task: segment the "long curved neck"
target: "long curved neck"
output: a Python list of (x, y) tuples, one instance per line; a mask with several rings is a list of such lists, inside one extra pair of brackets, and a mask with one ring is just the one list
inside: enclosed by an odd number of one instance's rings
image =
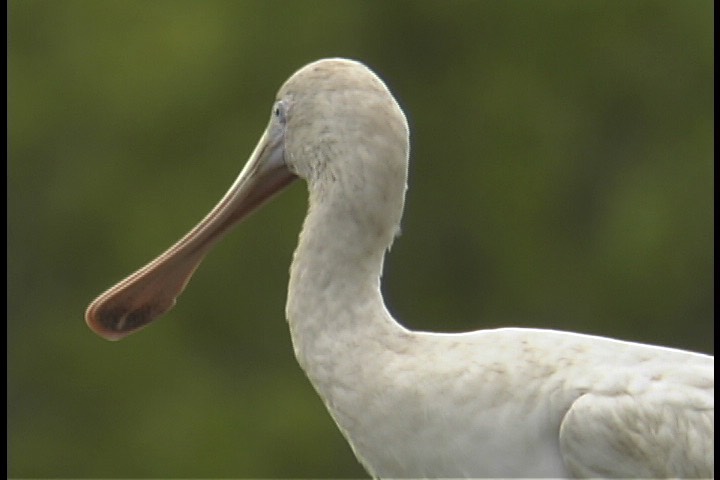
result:
[(403, 203), (396, 207), (400, 211), (394, 214), (392, 205), (384, 205), (383, 215), (368, 215), (366, 206), (348, 201), (347, 190), (340, 185), (334, 184), (322, 189), (310, 189), (310, 205), (291, 266), (286, 311), (297, 359), (311, 378), (320, 375), (319, 370), (332, 375), (320, 359), (331, 362), (353, 345), (360, 345), (367, 339), (388, 338), (405, 329), (395, 322), (386, 310), (380, 291), (380, 281), (385, 253), (395, 234)]

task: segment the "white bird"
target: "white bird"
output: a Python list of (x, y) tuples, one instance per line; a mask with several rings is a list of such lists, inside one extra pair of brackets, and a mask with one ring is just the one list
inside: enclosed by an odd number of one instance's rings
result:
[(279, 89), (268, 126), (242, 172), (222, 200), (194, 229), (158, 258), (98, 297), (87, 309), (86, 322), (97, 334), (114, 341), (140, 329), (171, 308), (208, 250), (234, 225), (297, 177), (307, 180), (310, 204), (291, 266), (286, 313), (296, 357), (362, 465), (374, 477), (712, 477), (714, 473), (714, 358), (704, 354), (580, 334), (541, 329), (503, 328), (454, 335), (411, 331), (400, 325), (387, 311), (379, 288), (384, 257), (399, 229), (406, 188), (410, 137), (404, 114), (384, 83), (362, 63), (343, 59), (323, 59), (302, 67)]

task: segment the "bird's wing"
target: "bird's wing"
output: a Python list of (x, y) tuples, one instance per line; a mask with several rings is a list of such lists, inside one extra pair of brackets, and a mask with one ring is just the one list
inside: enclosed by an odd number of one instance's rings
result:
[(636, 478), (710, 478), (714, 476), (714, 371), (692, 386), (671, 383), (663, 385), (661, 380), (656, 387), (639, 392), (605, 393), (589, 392), (581, 396), (571, 405), (560, 426), (560, 450), (567, 468), (575, 477)]

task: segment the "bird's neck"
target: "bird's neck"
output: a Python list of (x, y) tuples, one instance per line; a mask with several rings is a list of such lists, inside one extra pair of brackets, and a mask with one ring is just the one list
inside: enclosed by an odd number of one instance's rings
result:
[(326, 369), (329, 365), (322, 365), (318, 358), (334, 361), (347, 349), (363, 343), (365, 339), (392, 336), (403, 329), (392, 318), (386, 310), (380, 291), (380, 280), (385, 252), (392, 240), (397, 225), (384, 226), (361, 220), (350, 205), (329, 195), (316, 202), (311, 191), (310, 206), (291, 265), (286, 313), (297, 358), (312, 380), (314, 375), (333, 375), (327, 371), (320, 373), (312, 371)]

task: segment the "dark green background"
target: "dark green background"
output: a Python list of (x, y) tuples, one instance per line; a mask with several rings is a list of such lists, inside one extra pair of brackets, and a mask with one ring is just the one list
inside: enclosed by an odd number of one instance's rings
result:
[(246, 477), (365, 476), (294, 360), (283, 313), (287, 271), (305, 207), (305, 187), (299, 182), (230, 236), (209, 256), (170, 316), (120, 343), (108, 343), (91, 333), (82, 320), (85, 307), (96, 295), (165, 249), (205, 214), (229, 187), (265, 127), (276, 89), (296, 68), (321, 57), (342, 56), (363, 60), (386, 81), (409, 117), (413, 145), (409, 192), (402, 233), (386, 263), (383, 288), (390, 310), (407, 327), (444, 332), (512, 325), (572, 330), (707, 352), (713, 352), (713, 5), (711, 1), (547, 2), (23, 1), (10, 2), (9, 79), (8, 373), (9, 475), (15, 477)]

